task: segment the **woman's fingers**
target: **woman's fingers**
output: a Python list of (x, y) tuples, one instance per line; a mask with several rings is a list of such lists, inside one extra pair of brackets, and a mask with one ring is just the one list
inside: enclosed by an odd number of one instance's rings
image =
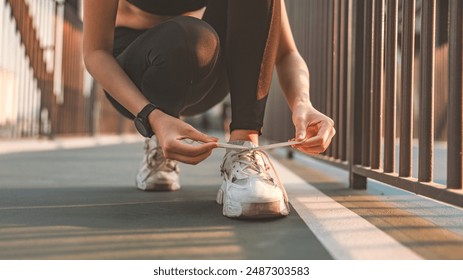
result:
[(210, 136), (201, 132), (190, 126), (191, 127), (186, 128), (185, 135), (190, 139), (203, 142), (217, 142), (218, 140), (218, 138)]
[[(163, 148), (164, 154), (167, 158), (177, 160), (189, 164), (196, 164), (208, 157), (211, 153), (214, 148), (217, 148), (217, 143), (218, 139), (207, 135), (202, 133), (190, 126), (183, 129), (183, 136), (177, 138), (166, 143)], [(182, 138), (186, 138), (198, 141), (200, 141), (194, 144), (189, 144), (181, 141)]]
[(330, 122), (321, 122), (317, 124), (318, 128), (318, 131), (316, 135), (307, 140), (302, 144), (294, 146), (300, 150), (306, 153), (313, 154), (318, 154), (324, 152), (328, 147), (330, 143), (336, 132), (333, 126)]
[[(334, 131), (333, 125), (328, 122), (321, 122), (320, 125), (319, 132), (318, 130), (317, 136), (319, 136), (322, 138), (322, 142), (325, 143), (329, 141), (330, 139), (331, 132)], [(333, 135), (334, 137), (334, 134)]]
[(197, 145), (188, 144), (184, 143), (179, 140), (174, 140), (176, 141), (172, 141), (165, 146), (163, 150), (166, 156), (170, 156), (168, 155), (172, 153), (180, 154), (186, 156), (195, 157), (199, 155), (203, 154), (217, 147), (217, 143), (215, 142), (202, 143)]
[[(216, 148), (218, 139), (202, 133), (181, 120), (168, 115), (161, 112), (153, 126), (164, 154), (166, 158), (177, 160), (185, 163), (194, 164), (198, 163), (208, 157), (211, 153), (212, 149)], [(193, 139), (201, 143), (190, 144), (184, 143), (182, 139)]]
[(194, 165), (199, 163), (204, 160), (211, 155), (212, 151), (213, 150), (209, 150), (202, 154), (200, 154), (196, 156), (188, 156), (181, 154), (180, 154), (173, 152), (169, 153), (168, 159), (169, 158), (170, 159), (179, 161), (187, 164), (191, 164)]

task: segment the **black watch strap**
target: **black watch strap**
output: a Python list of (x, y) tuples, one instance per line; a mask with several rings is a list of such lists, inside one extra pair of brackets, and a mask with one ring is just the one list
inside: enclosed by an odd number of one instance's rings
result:
[(136, 118), (134, 120), (135, 126), (137, 130), (142, 136), (146, 137), (150, 137), (155, 134), (154, 133), (151, 127), (149, 122), (148, 117), (150, 113), (157, 109), (161, 110), (159, 107), (151, 103), (149, 103), (138, 113)]
[(149, 103), (139, 112), (137, 116), (138, 118), (147, 119), (150, 113), (156, 109), (160, 109), (159, 107), (151, 103)]

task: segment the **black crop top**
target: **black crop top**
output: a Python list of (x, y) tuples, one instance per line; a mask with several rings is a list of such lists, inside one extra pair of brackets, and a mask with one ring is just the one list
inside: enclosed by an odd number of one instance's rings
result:
[(127, 0), (132, 4), (137, 7), (145, 11), (153, 14), (162, 15), (178, 15), (190, 11), (198, 10), (206, 5), (208, 0)]

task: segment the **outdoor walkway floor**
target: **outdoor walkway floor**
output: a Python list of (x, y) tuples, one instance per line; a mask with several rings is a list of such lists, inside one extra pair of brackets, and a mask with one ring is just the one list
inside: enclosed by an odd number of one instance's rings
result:
[[(223, 217), (221, 207), (214, 202), (220, 182), (219, 166), (224, 150), (216, 150), (209, 159), (197, 166), (181, 165), (182, 190), (175, 192), (143, 192), (134, 188), (134, 176), (143, 153), (140, 141), (124, 141), (126, 142), (68, 149), (63, 145), (51, 146), (50, 150), (22, 152), (0, 152), (0, 259), (333, 259), (378, 259), (463, 258), (463, 210), (432, 202), (442, 208), (425, 217), (416, 211), (431, 211), (429, 205), (423, 208), (416, 207), (430, 202), (401, 201), (403, 194), (393, 197), (383, 194), (378, 197), (370, 192), (348, 191), (340, 181), (344, 180), (338, 172), (324, 178), (317, 163), (310, 171), (304, 162), (280, 160), (283, 164), (276, 164), (288, 192), (293, 209), (288, 218), (263, 220), (236, 220)], [(408, 205), (410, 209), (396, 209), (397, 203)]]

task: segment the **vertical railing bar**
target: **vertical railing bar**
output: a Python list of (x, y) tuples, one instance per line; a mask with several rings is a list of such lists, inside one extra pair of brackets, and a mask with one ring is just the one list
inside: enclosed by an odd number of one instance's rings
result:
[[(46, 80), (47, 74), (46, 63), (45, 58), (46, 60), (46, 51), (42, 49), (43, 57), (43, 61), (39, 61), (38, 56), (37, 54), (37, 63), (38, 67), (40, 70), (40, 78), (37, 82), (37, 86), (39, 83), (43, 86), (39, 87), (40, 88), (44, 89), (46, 85)], [(44, 12), (46, 3), (42, 2), (41, 5), (40, 13), (38, 23), (38, 27), (39, 31), (38, 36), (42, 30), (44, 25), (47, 25), (46, 18), (47, 20), (47, 16)], [(38, 47), (40, 48), (45, 45), (43, 43), (47, 44), (46, 43), (46, 41), (40, 43), (40, 39), (44, 37), (40, 36), (36, 39), (39, 40), (39, 44)], [(39, 51), (41, 50), (37, 50), (37, 52)]]
[(340, 99), (338, 125), (341, 131), (339, 137), (339, 159), (344, 162), (347, 158), (346, 154), (347, 128), (347, 116), (346, 112), (347, 108), (347, 43), (348, 21), (348, 8), (349, 0), (341, 1), (342, 4), (341, 9), (341, 21), (340, 58)]
[(364, 60), (367, 59), (364, 55), (364, 50), (365, 30), (363, 26), (367, 21), (365, 12), (366, 6), (370, 1), (355, 1), (349, 5), (352, 10), (349, 14), (351, 24), (349, 28), (348, 41), (349, 42), (347, 55), (348, 61), (347, 65), (348, 79), (350, 82), (348, 86), (347, 102), (348, 104), (347, 110), (348, 122), (347, 134), (349, 178), (349, 187), (353, 189), (365, 189), (367, 186), (367, 181), (365, 176), (361, 176), (353, 172), (353, 166), (361, 163), (363, 150), (362, 146), (363, 124), (362, 116), (363, 104), (363, 94), (362, 90), (363, 86)]
[(415, 0), (410, 1), (403, 1), (403, 15), (402, 19), (403, 24), (402, 37), (402, 71), (402, 81), (401, 110), (400, 133), (400, 143), (399, 166), (399, 176), (404, 177), (411, 177), (412, 160), (411, 162), (412, 154), (413, 124), (413, 120), (412, 116), (413, 112), (413, 104), (412, 99), (413, 95), (414, 61), (415, 37)]
[(450, 0), (450, 24), (449, 47), (449, 88), (448, 111), (448, 139), (447, 188), (454, 189), (463, 189), (462, 143), (463, 139), (463, 112), (462, 108), (463, 84), (463, 73), (462, 69), (463, 61), (463, 18), (463, 2), (460, 0)]
[(320, 88), (320, 99), (319, 110), (324, 111), (326, 107), (326, 63), (325, 59), (326, 55), (326, 35), (327, 29), (326, 25), (324, 21), (327, 8), (326, 1), (320, 1), (320, 8), (318, 22), (318, 26), (317, 33), (319, 37), (318, 44), (319, 49), (316, 55), (318, 58), (318, 64), (320, 68), (320, 82), (319, 80)]
[(374, 49), (373, 47), (374, 53), (373, 88), (371, 114), (371, 140), (370, 138), (371, 146), (371, 160), (370, 165), (372, 169), (380, 169), (381, 149), (381, 138), (382, 118), (381, 114), (383, 90), (383, 85), (384, 81), (383, 76), (384, 50), (384, 27), (385, 13), (383, 4), (385, 0), (376, 0), (374, 6), (375, 14)]
[(342, 107), (343, 83), (342, 79), (343, 73), (343, 37), (343, 25), (344, 21), (343, 8), (346, 0), (343, 1), (341, 0), (338, 7), (338, 37), (337, 35), (338, 42), (336, 58), (337, 58), (337, 76), (336, 109), (336, 116), (337, 120), (336, 122), (337, 132), (336, 139), (337, 137), (336, 150), (336, 159), (341, 159), (341, 149), (343, 136), (344, 132), (342, 126), (343, 119), (342, 114)]
[[(36, 55), (35, 53), (36, 49), (34, 47), (33, 41), (34, 39), (31, 32), (28, 32), (26, 36), (23, 41), (24, 53), (21, 53), (21, 62), (23, 59), (26, 63), (29, 62), (25, 69), (23, 68), (21, 63), (21, 74), (20, 80), (22, 80), (22, 85), (19, 89), (19, 93), (23, 96), (23, 112), (22, 114), (23, 118), (23, 122), (21, 127), (22, 133), (22, 137), (28, 136), (28, 127), (27, 123), (28, 115), (28, 102), (30, 90), (30, 81), (25, 77), (27, 72), (32, 71), (30, 65), (34, 65)], [(19, 1), (22, 8), (21, 11), (21, 15), (24, 15), (20, 24), (24, 24), (28, 18), (33, 19), (33, 13), (27, 14), (26, 6), (29, 5), (24, 1)], [(32, 55), (29, 59), (28, 54), (28, 46), (31, 47), (32, 45)], [(29, 12), (32, 10), (29, 8)], [(37, 6), (35, 4), (34, 8)]]
[(321, 18), (320, 19), (321, 28), (320, 29), (322, 32), (320, 38), (320, 44), (321, 50), (320, 54), (321, 70), (321, 102), (320, 106), (321, 110), (324, 110), (322, 112), (326, 114), (326, 99), (327, 85), (326, 64), (324, 59), (322, 58), (326, 57), (326, 52), (327, 48), (326, 47), (327, 25), (324, 21), (327, 8), (327, 1), (322, 1), (322, 10), (320, 14)]
[[(331, 105), (330, 103), (331, 111), (331, 117), (336, 125), (338, 125), (338, 109), (337, 111), (338, 103), (338, 94), (339, 90), (338, 85), (338, 57), (339, 49), (338, 51), (339, 21), (339, 6), (341, 0), (333, 0), (333, 33), (331, 37), (332, 50), (331, 55), (331, 60), (332, 82), (333, 86), (330, 93), (331, 97)], [(332, 140), (330, 152), (330, 156), (337, 159), (338, 145), (338, 136), (336, 135)]]
[(433, 160), (434, 128), (434, 88), (435, 36), (435, 11), (436, 5), (435, 0), (423, 0), (422, 3), (421, 42), (420, 46), (421, 50), (421, 85), (420, 108), (419, 145), (419, 161), (418, 180), (421, 182), (430, 182), (433, 178), (432, 170)]
[[(36, 1), (39, 2), (35, 4), (33, 9), (29, 8), (29, 17), (32, 21), (31, 25), (33, 26), (34, 21), (34, 17), (37, 17), (35, 29), (35, 37), (32, 37), (33, 33), (29, 31), (30, 37), (30, 46), (34, 46), (33, 49), (33, 55), (31, 59), (31, 65), (37, 65), (40, 70), (42, 62), (39, 59), (38, 53), (40, 52), (42, 33), (42, 24), (43, 16), (42, 14), (44, 1)], [(31, 136), (30, 132), (32, 131), (32, 123), (31, 121), (32, 117), (31, 112), (32, 104), (31, 104), (34, 85), (33, 79), (28, 81), (27, 86), (27, 90), (26, 97), (27, 95), (26, 111), (27, 109), (28, 126), (26, 130), (27, 132), (27, 136)], [(34, 72), (33, 67), (28, 67), (29, 71)], [(32, 42), (38, 41), (37, 48), (35, 43)], [(24, 0), (24, 5), (29, 5), (25, 2)]]
[[(23, 21), (30, 17), (32, 27), (34, 22), (36, 23), (35, 28), (35, 33), (30, 32), (32, 31), (27, 32), (27, 42), (24, 46), (27, 53), (27, 46), (32, 47), (30, 51), (32, 55), (31, 56), (29, 62), (28, 68), (28, 72), (34, 72), (34, 64), (38, 70), (39, 70), (35, 78), (38, 82), (42, 82), (43, 75), (42, 74), (41, 67), (38, 54), (40, 45), (40, 39), (41, 17), (41, 8), (43, 1), (35, 1), (32, 7), (30, 5), (28, 8), (29, 14), (26, 13), (26, 11), (23, 12), (26, 17)], [(27, 97), (28, 101), (33, 85), (33, 81), (28, 80), (27, 85), (27, 89), (24, 93)], [(24, 7), (29, 4), (22, 0)], [(33, 42), (38, 41), (38, 46)], [(36, 18), (34, 21), (34, 16)], [(26, 109), (29, 111), (29, 108)]]
[[(37, 108), (38, 106), (39, 116), (40, 116), (42, 108), (46, 107), (42, 103), (44, 99), (42, 96), (48, 96), (46, 95), (54, 96), (53, 89), (53, 85), (55, 66), (55, 57), (56, 59), (55, 52), (56, 51), (55, 44), (55, 39), (54, 41), (55, 36), (54, 32), (56, 27), (56, 1), (49, 1), (48, 13), (49, 17), (49, 23), (47, 23), (49, 27), (48, 30), (47, 43), (49, 47), (53, 46), (51, 50), (53, 55), (52, 54), (53, 60), (52, 58), (50, 69), (51, 69), (50, 73), (47, 73), (47, 79), (45, 88), (45, 92), (39, 91)], [(39, 117), (39, 129), (41, 126), (41, 122)]]
[(397, 0), (387, 0), (387, 27), (386, 50), (386, 83), (385, 98), (384, 139), (384, 172), (390, 173), (394, 172), (395, 154), (396, 104), (396, 67), (397, 45), (397, 24), (398, 2)]
[[(306, 55), (308, 57), (309, 61), (309, 69), (314, 67), (311, 66), (313, 65), (317, 65), (317, 62), (314, 55), (312, 54), (316, 53), (316, 48), (314, 40), (310, 40), (309, 38), (313, 38), (316, 32), (315, 30), (316, 20), (316, 15), (312, 13), (309, 12), (308, 16), (309, 20), (308, 31), (306, 32), (307, 36), (305, 39), (309, 42), (309, 47), (308, 51)], [(308, 1), (308, 7), (309, 11), (315, 11), (317, 10), (316, 3), (317, 2)], [(310, 86), (312, 90), (318, 91), (318, 85), (312, 78)], [(319, 100), (318, 96), (313, 96), (311, 99), (314, 106), (317, 106)], [(317, 74), (313, 72), (310, 73), (312, 77)]]
[[(327, 43), (326, 52), (326, 74), (326, 99), (326, 113), (328, 116), (332, 116), (332, 109), (331, 111), (332, 103), (332, 98), (331, 98), (333, 86), (332, 84), (333, 80), (332, 69), (332, 58), (333, 46), (332, 42), (333, 32), (333, 12), (334, 0), (328, 0), (327, 15), (327, 34), (326, 38)], [(329, 156), (332, 156), (332, 145), (330, 145), (325, 153)]]
[[(320, 20), (321, 2), (316, 1), (314, 11), (317, 12), (313, 15), (314, 19), (314, 22), (312, 31), (312, 35), (307, 39), (313, 41), (313, 51), (311, 55), (311, 59), (315, 60), (315, 65), (322, 71), (317, 71), (317, 77), (316, 81), (311, 80), (313, 84), (314, 82), (317, 93), (322, 93), (320, 84), (321, 78), (321, 73), (324, 73), (321, 69), (322, 62), (320, 60), (320, 51), (321, 51), (319, 46), (320, 40), (311, 40), (311, 38), (321, 38), (320, 30), (321, 32), (320, 25)], [(321, 94), (317, 94), (316, 105), (317, 108), (320, 108), (321, 100)]]
[[(331, 103), (332, 111), (332, 118), (338, 126), (338, 109), (339, 77), (339, 67), (338, 69), (339, 61), (339, 29), (340, 25), (339, 16), (340, 1), (344, 0), (334, 0), (333, 15), (333, 30), (332, 43), (333, 47), (332, 58), (332, 68), (333, 76), (332, 81), (333, 87), (331, 93), (332, 99), (332, 105)], [(332, 141), (331, 148), (332, 146), (332, 157), (337, 159), (338, 146), (337, 145), (339, 137), (335, 136)]]
[(374, 45), (374, 33), (375, 29), (374, 18), (374, 7), (375, 1), (365, 1), (364, 12), (364, 34), (363, 52), (364, 56), (363, 63), (363, 83), (362, 90), (363, 94), (362, 119), (362, 158), (361, 162), (363, 166), (370, 166), (370, 136), (371, 114), (371, 98), (373, 91), (373, 73), (374, 51), (373, 53)]
[(343, 134), (344, 134), (342, 126), (343, 119), (342, 118), (343, 86), (342, 88), (343, 64), (343, 36), (344, 22), (343, 7), (347, 0), (340, 0), (338, 4), (338, 18), (337, 42), (336, 64), (337, 86), (337, 90), (335, 91), (336, 99), (336, 125), (337, 129), (336, 142), (336, 148), (335, 159), (341, 159), (342, 150), (341, 149)]
[[(20, 121), (18, 122), (19, 126), (18, 125), (19, 131), (19, 137), (23, 137), (24, 135), (24, 127), (25, 123), (24, 119), (25, 105), (25, 95), (23, 91), (21, 91), (20, 84), (20, 77), (17, 82), (17, 86), (16, 88), (18, 91), (18, 95), (20, 98), (19, 107), (18, 114), (19, 112)], [(16, 1), (16, 4), (18, 8), (19, 20), (20, 21), (15, 23), (18, 27), (25, 19), (23, 16), (24, 12), (24, 7), (22, 3), (19, 2), (21, 1)], [(23, 55), (21, 52), (21, 48), (20, 47), (18, 51), (17, 49), (16, 60), (16, 73), (18, 73), (18, 71), (21, 76), (20, 70), (19, 68), (21, 59)], [(26, 42), (26, 44), (30, 37), (31, 36), (26, 36), (26, 38), (24, 38), (24, 42)], [(21, 34), (18, 29), (16, 32), (18, 37), (21, 38)], [(20, 44), (23, 43), (19, 39)]]

